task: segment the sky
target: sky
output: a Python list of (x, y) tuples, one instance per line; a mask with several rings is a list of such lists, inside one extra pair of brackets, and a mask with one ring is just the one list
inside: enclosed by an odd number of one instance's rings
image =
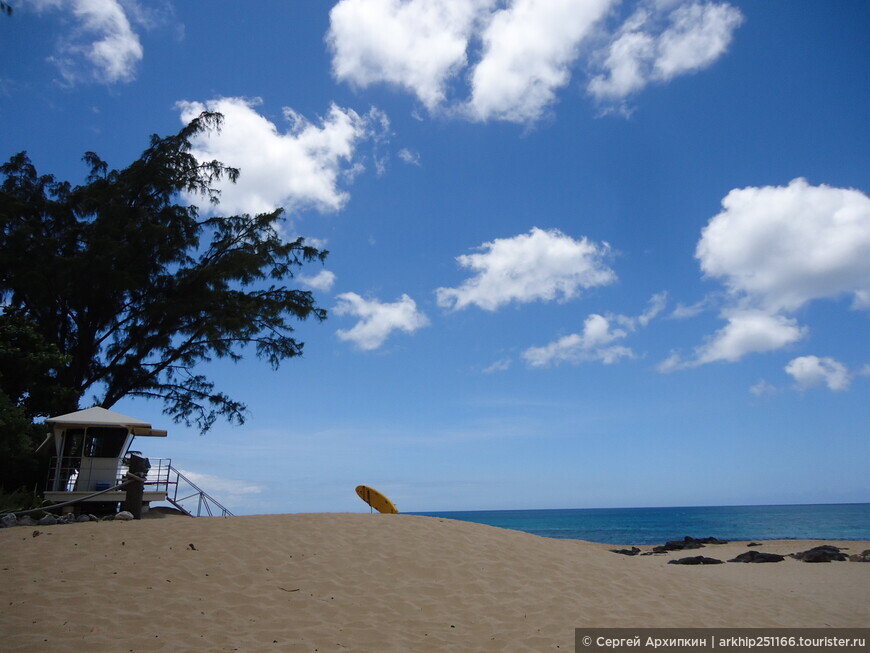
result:
[(140, 156), (151, 134), (170, 135), (205, 108), (225, 115), (223, 130), (195, 141), (194, 154), (240, 168), (239, 182), (223, 187), (218, 214), (287, 210), (283, 231), (330, 250), (325, 264), (307, 264), (290, 283), (313, 292), (328, 320), (297, 323), (305, 354), (273, 370), (250, 351), (241, 362), (212, 361), (198, 369), (250, 410), (243, 427), (218, 422), (207, 435), (168, 420), (160, 403), (126, 398), (112, 408), (169, 430), (169, 438), (136, 442), (148, 457), (167, 457), (236, 514), (369, 511), (353, 491), (361, 483), (380, 489), (404, 512), (423, 511), (870, 502), (870, 347), (870, 74), (870, 4), (858, 1), (556, 0), (260, 0), (256, 3), (111, 0), (11, 0), (13, 16), (0, 16), (0, 159), (25, 149), (40, 172), (82, 184), (87, 150), (120, 169)]

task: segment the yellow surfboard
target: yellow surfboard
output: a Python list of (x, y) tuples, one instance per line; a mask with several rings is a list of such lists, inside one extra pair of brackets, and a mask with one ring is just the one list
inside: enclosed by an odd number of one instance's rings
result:
[(381, 513), (398, 514), (398, 510), (388, 498), (378, 491), (370, 487), (364, 485), (360, 485), (355, 488), (358, 495), (361, 499), (377, 511)]

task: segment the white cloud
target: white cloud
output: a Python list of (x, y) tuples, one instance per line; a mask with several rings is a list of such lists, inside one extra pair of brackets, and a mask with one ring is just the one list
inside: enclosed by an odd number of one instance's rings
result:
[(344, 109), (333, 104), (318, 126), (313, 124), (289, 108), (284, 108), (284, 117), (290, 123), (287, 131), (282, 133), (275, 124), (254, 110), (260, 99), (221, 98), (205, 102), (178, 102), (182, 122), (187, 123), (206, 109), (223, 113), (225, 120), (221, 131), (200, 135), (193, 140), (192, 154), (201, 160), (218, 160), (241, 171), (236, 185), (225, 180), (216, 186), (221, 190), (220, 202), (221, 210), (230, 213), (257, 213), (270, 211), (282, 206), (291, 211), (311, 207), (321, 211), (339, 210), (350, 197), (340, 186), (341, 181), (350, 181), (361, 169), (361, 164), (355, 157), (357, 146), (364, 140), (378, 138), (385, 128), (386, 116), (375, 109), (362, 116), (350, 109)]
[(331, 51), (334, 78), (360, 88), (379, 83), (393, 84), (415, 95), (430, 113), (442, 113), (478, 121), (501, 120), (530, 124), (544, 116), (577, 68), (592, 67), (595, 74), (587, 89), (597, 99), (620, 99), (654, 81), (662, 82), (709, 66), (725, 52), (743, 15), (729, 4), (686, 0), (636, 0), (637, 9), (613, 36), (604, 50), (592, 52), (591, 61), (584, 61), (593, 48), (589, 44), (606, 29), (601, 25), (618, 0), (339, 0), (330, 13), (330, 26), (326, 39)]
[(607, 71), (606, 75), (600, 74), (590, 80), (587, 89), (596, 98), (621, 98), (639, 90), (647, 84), (649, 73), (649, 62), (655, 55), (655, 38), (634, 28), (642, 26), (647, 14), (640, 11), (624, 25), (620, 34), (609, 46), (602, 65)]
[(419, 153), (413, 152), (403, 147), (398, 153), (399, 158), (404, 162), (411, 165), (419, 166), (421, 165), (421, 161)]
[[(667, 299), (666, 293), (659, 293), (652, 297), (643, 313), (639, 316), (607, 315), (591, 314), (585, 321), (582, 333), (571, 334), (563, 337), (542, 347), (531, 347), (521, 354), (530, 367), (542, 367), (563, 362), (577, 364), (585, 362), (598, 361), (608, 364), (616, 362), (622, 358), (633, 358), (636, 354), (627, 346), (611, 344), (617, 340), (622, 340), (637, 329), (646, 327), (665, 307)], [(621, 328), (613, 328), (617, 323)]]
[(679, 302), (676, 307), (669, 316), (674, 319), (686, 319), (694, 317), (698, 315), (709, 308), (710, 304), (710, 298), (707, 297), (694, 304), (687, 306)]
[(662, 11), (674, 3), (665, 3), (640, 8), (627, 19), (605, 50), (598, 54), (603, 72), (590, 79), (587, 90), (598, 99), (621, 99), (640, 90), (651, 82), (666, 82), (679, 75), (693, 72), (709, 66), (727, 51), (736, 28), (742, 23), (743, 17), (739, 10), (726, 3), (692, 2), (680, 4), (665, 16)]
[(216, 495), (221, 498), (226, 495), (230, 495), (234, 497), (244, 495), (261, 493), (264, 490), (262, 486), (244, 481), (184, 470), (178, 470), (185, 476), (198, 486), (204, 491), (212, 495)]
[(696, 351), (695, 365), (719, 361), (735, 362), (750, 353), (760, 353), (776, 350), (798, 341), (806, 336), (807, 329), (798, 325), (796, 320), (780, 315), (772, 315), (762, 311), (745, 310), (732, 312), (727, 316), (728, 324), (717, 332), (710, 341)]
[(592, 361), (600, 361), (606, 364), (611, 364), (624, 357), (633, 357), (633, 352), (629, 348), (619, 345), (611, 345), (613, 341), (625, 338), (629, 333), (623, 329), (613, 329), (609, 319), (597, 314), (592, 314), (586, 319), (582, 333), (576, 333), (565, 336), (542, 347), (532, 347), (523, 352), (522, 356), (530, 367), (543, 367), (563, 362), (576, 363)]
[(572, 64), (578, 58), (580, 44), (611, 5), (611, 0), (587, 0), (583, 3), (572, 0), (516, 0), (495, 13), (481, 35), (484, 47), (482, 57), (471, 74), (472, 93), (468, 105), (469, 116), (476, 120), (498, 119), (516, 122), (531, 122), (540, 118), (545, 108), (554, 102), (556, 90), (568, 84)]
[(760, 379), (757, 383), (749, 388), (749, 391), (758, 398), (773, 396), (779, 391), (775, 386), (763, 379)]
[(664, 371), (718, 361), (737, 361), (746, 354), (773, 351), (794, 343), (807, 336), (808, 328), (798, 325), (792, 314), (811, 301), (853, 294), (853, 308), (870, 308), (865, 300), (870, 294), (870, 199), (858, 190), (810, 185), (800, 178), (783, 187), (751, 187), (733, 190), (722, 200), (723, 211), (711, 219), (702, 232), (695, 254), (706, 277), (721, 280), (726, 287), (725, 306), (721, 314), (728, 324), (696, 351), (694, 360), (684, 362), (674, 355), (659, 366)]
[(707, 67), (722, 55), (730, 44), (734, 30), (743, 22), (743, 17), (738, 9), (726, 3), (695, 3), (678, 7), (670, 16), (670, 25), (660, 37), (658, 45), (658, 55), (655, 62), (655, 78), (661, 80), (669, 80), (680, 74), (691, 72)]
[(356, 325), (348, 330), (340, 330), (336, 332), (340, 339), (353, 342), (364, 351), (378, 349), (395, 330), (411, 333), (429, 324), (428, 318), (418, 309), (414, 300), (404, 293), (398, 301), (391, 303), (382, 303), (377, 300), (367, 300), (355, 293), (349, 292), (337, 296), (339, 302), (334, 309), (335, 315), (352, 315), (360, 318)]
[(496, 361), (481, 371), (486, 374), (490, 374), (496, 372), (507, 371), (510, 367), (513, 361), (509, 358)]
[(770, 311), (793, 311), (812, 300), (852, 293), (859, 305), (870, 289), (870, 198), (858, 190), (809, 185), (805, 179), (798, 178), (785, 187), (751, 187), (732, 190), (722, 201), (723, 211), (713, 218), (704, 229), (695, 252), (705, 276), (721, 279), (734, 296), (741, 296)]
[(662, 292), (656, 294), (651, 297), (645, 310), (638, 317), (617, 316), (621, 323), (627, 326), (633, 331), (638, 326), (645, 327), (664, 310), (667, 304), (667, 292)]
[(474, 305), (486, 310), (495, 310), (512, 301), (523, 303), (541, 300), (552, 301), (558, 297), (565, 301), (576, 297), (581, 289), (610, 284), (616, 279), (616, 275), (604, 262), (610, 250), (606, 243), (596, 244), (585, 238), (575, 240), (557, 230), (545, 231), (534, 227), (529, 233), (485, 243), (478, 248), (482, 252), (456, 257), (460, 266), (475, 271), (476, 275), (456, 288), (438, 288), (435, 293), (440, 307), (457, 310)]
[[(131, 17), (118, 0), (73, 0), (62, 2), (41, 0), (33, 3), (36, 11), (55, 10), (68, 11), (73, 20), (73, 25), (58, 43), (58, 54), (50, 59), (57, 65), (65, 80), (69, 83), (91, 80), (107, 83), (128, 82), (135, 78), (136, 69), (145, 54), (138, 36), (131, 27)], [(130, 2), (131, 13), (137, 16), (141, 13), (135, 3)]]
[(466, 50), (474, 25), (482, 11), (494, 2), (490, 0), (340, 0), (330, 12), (330, 27), (326, 39), (333, 55), (333, 73), (336, 79), (362, 87), (381, 82), (396, 84), (414, 93), (427, 108), (432, 110), (445, 99), (445, 86), (450, 78), (459, 72), (466, 64)]
[(833, 391), (839, 391), (847, 389), (851, 379), (847, 369), (841, 362), (829, 357), (819, 357), (810, 355), (796, 358), (790, 361), (785, 367), (785, 371), (794, 378), (800, 389), (805, 389), (823, 384)]
[(657, 365), (656, 368), (659, 372), (666, 373), (672, 372), (679, 369), (683, 369), (688, 366), (678, 351), (671, 351), (668, 357)]
[(300, 282), (314, 289), (322, 291), (327, 291), (331, 290), (337, 278), (335, 274), (328, 270), (322, 270), (316, 275), (312, 277), (301, 275), (297, 277)]

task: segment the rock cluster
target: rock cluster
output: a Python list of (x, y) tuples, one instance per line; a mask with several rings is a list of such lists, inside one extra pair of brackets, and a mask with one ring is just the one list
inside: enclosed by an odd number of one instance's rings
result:
[(110, 515), (100, 518), (92, 514), (84, 514), (77, 516), (69, 513), (58, 516), (49, 513), (45, 514), (37, 520), (26, 514), (19, 517), (12, 513), (8, 513), (0, 516), (0, 528), (6, 528), (16, 526), (36, 526), (63, 525), (73, 523), (79, 523), (103, 521), (119, 518), (119, 515)]
[(727, 562), (756, 563), (780, 562), (786, 559), (782, 555), (757, 551), (753, 550), (740, 554)]
[(870, 562), (870, 549), (868, 549), (859, 554), (854, 554), (849, 556), (849, 560), (855, 562)]
[[(709, 544), (727, 544), (728, 540), (720, 540), (714, 537), (709, 537), (700, 539), (687, 536), (682, 540), (667, 541), (664, 545), (655, 546), (649, 551), (643, 552), (636, 546), (623, 549), (609, 549), (615, 553), (629, 556), (644, 555), (662, 555), (670, 552), (702, 548)], [(822, 545), (802, 552), (792, 553), (788, 556), (804, 562), (822, 562), (841, 561), (870, 562), (870, 549), (866, 550), (861, 553), (847, 556), (841, 547), (830, 545)], [(783, 555), (752, 550), (736, 556), (728, 561), (738, 563), (759, 563), (780, 562), (786, 559)], [(700, 565), (707, 564), (720, 564), (724, 561), (702, 556), (696, 556), (670, 560), (668, 564)], [(751, 547), (762, 546), (759, 542), (751, 542), (746, 546)]]
[(631, 556), (634, 556), (639, 554), (641, 550), (637, 547), (633, 547), (630, 549), (612, 549), (609, 551), (619, 554)]
[(668, 564), (693, 565), (723, 564), (723, 561), (705, 556), (694, 556), (671, 560), (668, 561)]
[(845, 561), (849, 559), (847, 555), (842, 553), (840, 548), (832, 545), (823, 545), (801, 552), (790, 554), (790, 557), (806, 562), (820, 562)]
[(685, 536), (683, 540), (668, 541), (663, 545), (654, 547), (652, 551), (657, 553), (670, 551), (692, 549), (702, 548), (707, 544), (727, 544), (728, 540), (720, 540), (714, 537), (710, 537), (699, 539), (688, 536)]

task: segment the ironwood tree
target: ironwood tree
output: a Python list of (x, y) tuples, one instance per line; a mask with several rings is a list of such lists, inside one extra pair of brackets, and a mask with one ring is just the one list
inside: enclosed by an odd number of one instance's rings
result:
[(31, 492), (42, 478), (34, 451), (44, 438), (44, 429), (33, 422), (41, 416), (58, 413), (69, 401), (69, 391), (58, 384), (57, 371), (67, 362), (56, 347), (41, 336), (33, 323), (7, 307), (0, 315), (0, 490), (11, 491), (24, 486)]
[(308, 262), (323, 261), (328, 253), (306, 244), (303, 238), (287, 239), (281, 235), (282, 209), (255, 215), (218, 216), (202, 212), (185, 198), (200, 196), (217, 206), (220, 195), (215, 183), (224, 178), (235, 181), (240, 171), (217, 161), (198, 161), (191, 153), (191, 138), (221, 128), (222, 115), (206, 111), (173, 136), (153, 137), (141, 157), (122, 170), (112, 169), (92, 151), (83, 156), (89, 172), (85, 183), (76, 186), (39, 173), (25, 152), (14, 155), (0, 170), (0, 303), (31, 323), (43, 341), (55, 347), (64, 362), (53, 373), (59, 386), (69, 390), (65, 410), (76, 410), (82, 402), (109, 408), (124, 396), (161, 399), (165, 414), (207, 432), (218, 416), (242, 424), (246, 410), (243, 403), (220, 392), (202, 371), (201, 364), (219, 357), (236, 361), (249, 351), (276, 369), (282, 361), (302, 354), (303, 344), (294, 337), (293, 321), (327, 317), (310, 292), (287, 286), (298, 268)]

